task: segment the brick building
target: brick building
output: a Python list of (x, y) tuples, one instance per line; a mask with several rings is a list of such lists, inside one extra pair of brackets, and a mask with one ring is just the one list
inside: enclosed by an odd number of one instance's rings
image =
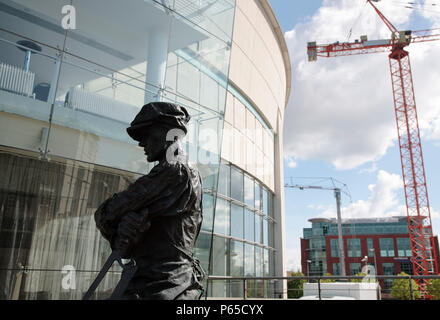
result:
[[(347, 275), (354, 275), (361, 271), (363, 266), (367, 263), (375, 267), (378, 275), (395, 275), (401, 272), (412, 274), (411, 249), (407, 221), (407, 217), (399, 216), (400, 217), (357, 219), (342, 219), (342, 228), (345, 258), (345, 269)], [(301, 238), (301, 264), (303, 274), (312, 276), (323, 275), (327, 273), (334, 275), (341, 275), (337, 222), (336, 219), (317, 218), (308, 220), (313, 227), (303, 229), (303, 238)], [(435, 235), (433, 240), (438, 264), (439, 266), (439, 248), (438, 239)], [(392, 284), (392, 280), (385, 280), (385, 288)]]

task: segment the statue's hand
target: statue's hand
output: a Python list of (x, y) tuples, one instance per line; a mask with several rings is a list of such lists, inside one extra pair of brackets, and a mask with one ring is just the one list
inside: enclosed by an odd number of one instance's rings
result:
[(129, 258), (131, 250), (136, 243), (138, 243), (142, 236), (149, 228), (151, 224), (148, 218), (148, 213), (146, 212), (136, 213), (138, 212), (128, 212), (122, 219), (118, 226), (117, 233), (117, 237), (115, 243), (115, 247), (120, 253), (122, 258)]

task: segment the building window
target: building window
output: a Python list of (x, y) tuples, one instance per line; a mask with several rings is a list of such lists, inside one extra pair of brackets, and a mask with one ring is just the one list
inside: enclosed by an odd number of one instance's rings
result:
[(212, 274), (219, 276), (225, 276), (229, 274), (228, 261), (228, 240), (224, 238), (213, 236), (213, 244), (212, 259), (211, 261), (216, 263), (211, 263)]
[(380, 256), (383, 257), (393, 257), (395, 256), (394, 251), (394, 245), (393, 238), (381, 238), (379, 239), (380, 245)]
[(255, 217), (255, 242), (257, 243), (261, 243), (262, 239), (262, 218), (260, 215), (256, 214)]
[(350, 275), (355, 275), (361, 272), (362, 266), (361, 268), (361, 263), (350, 263)]
[(407, 257), (412, 256), (411, 248), (410, 243), (410, 239), (408, 238), (397, 238), (396, 240), (397, 244), (398, 256), (401, 257)]
[(401, 262), (400, 264), (401, 272), (403, 272), (409, 275), (412, 275), (413, 273), (412, 263), (410, 262)]
[(237, 238), (243, 239), (244, 237), (244, 230), (243, 219), (244, 221), (243, 212), (243, 207), (240, 206), (233, 203), (231, 203), (231, 236)]
[[(384, 263), (382, 264), (383, 270), (383, 274), (386, 275), (393, 275), (395, 274), (394, 263)], [(394, 280), (392, 279), (384, 279), (385, 289), (389, 289), (392, 287)]]
[(245, 174), (244, 181), (244, 188), (245, 204), (249, 207), (254, 208), (255, 203), (254, 198), (254, 180), (246, 175)]
[(230, 196), (230, 167), (227, 163), (222, 162), (220, 166), (219, 172), (218, 193), (228, 197)]
[(263, 196), (262, 203), (262, 210), (265, 215), (268, 215), (269, 211), (268, 197), (268, 193), (267, 189), (263, 187), (262, 196)]
[(254, 212), (248, 209), (246, 209), (245, 212), (245, 240), (247, 240), (253, 242), (255, 241), (255, 229), (254, 231), (255, 225), (255, 216)]
[(230, 202), (227, 201), (223, 199), (217, 198), (215, 218), (214, 228), (214, 232), (220, 234), (227, 235), (231, 234), (229, 233), (230, 209)]
[(243, 178), (243, 172), (235, 167), (231, 167), (231, 197), (241, 202), (243, 202), (244, 187)]
[(341, 275), (341, 270), (340, 263), (333, 263), (332, 265), (333, 271), (333, 275), (338, 276), (336, 275)]
[(348, 257), (361, 257), (361, 243), (360, 239), (348, 239), (347, 244), (348, 250), (348, 254), (347, 252)]
[(374, 247), (373, 240), (372, 238), (368, 238), (367, 241), (367, 247), (368, 253), (368, 257), (374, 257), (374, 253), (375, 251)]
[(255, 209), (261, 211), (261, 190), (260, 185), (259, 183), (255, 181), (255, 188), (254, 192), (255, 198)]
[(339, 246), (338, 239), (331, 239), (330, 241), (331, 257), (339, 257)]

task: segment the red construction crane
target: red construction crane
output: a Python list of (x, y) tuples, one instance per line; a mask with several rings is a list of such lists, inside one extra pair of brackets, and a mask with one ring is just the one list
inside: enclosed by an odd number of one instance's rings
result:
[[(360, 41), (342, 43), (338, 42), (326, 45), (316, 45), (316, 41), (308, 43), (308, 53), (309, 61), (316, 61), (318, 56), (323, 57), (333, 57), (382, 52), (390, 50), (389, 58), (399, 143), (407, 211), (409, 232), (412, 254), (412, 262), (414, 275), (438, 275), (438, 269), (433, 238), (432, 226), (420, 136), (415, 100), (409, 53), (403, 49), (412, 43), (440, 40), (440, 30), (404, 31), (398, 31), (393, 25), (378, 9), (372, 2), (377, 2), (381, 0), (367, 0), (390, 30), (392, 39), (368, 41), (367, 36), (362, 36)], [(426, 287), (429, 280), (419, 278), (417, 281), (423, 297), (427, 297)]]

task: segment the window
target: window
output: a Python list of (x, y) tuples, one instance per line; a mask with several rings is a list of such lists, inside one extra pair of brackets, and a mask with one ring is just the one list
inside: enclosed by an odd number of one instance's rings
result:
[(409, 275), (412, 275), (413, 273), (412, 263), (410, 262), (401, 262), (400, 265), (401, 271)]
[(261, 231), (262, 222), (261, 221), (262, 217), (257, 214), (255, 216), (255, 242), (257, 243), (261, 243), (262, 240)]
[(269, 206), (268, 203), (268, 192), (266, 188), (264, 186), (262, 189), (262, 197), (263, 195), (262, 204), (262, 210), (265, 215), (268, 215)]
[(338, 239), (330, 239), (330, 245), (331, 253), (331, 257), (339, 257), (339, 246)]
[(254, 192), (255, 198), (255, 209), (260, 210), (261, 210), (261, 192), (259, 183), (256, 180), (255, 182), (255, 188)]
[(243, 202), (244, 187), (243, 178), (243, 172), (235, 167), (231, 167), (231, 197), (241, 202)]
[(369, 238), (368, 237), (367, 241), (368, 257), (374, 257), (374, 250), (373, 239)]
[(268, 222), (267, 220), (263, 218), (263, 244), (267, 246), (268, 246)]
[(381, 238), (379, 239), (380, 249), (380, 256), (383, 257), (394, 257), (394, 245), (393, 238)]
[(243, 211), (243, 207), (239, 206), (235, 204), (231, 203), (231, 236), (242, 239), (244, 238), (244, 227), (243, 223), (244, 223)]
[(350, 263), (350, 275), (355, 275), (361, 272), (361, 263)]
[(213, 240), (213, 244), (212, 261), (211, 266), (213, 275), (222, 276), (228, 275), (228, 250), (227, 243), (228, 245), (228, 240), (224, 238), (214, 236)]
[(254, 180), (251, 178), (245, 175), (244, 180), (244, 190), (245, 204), (250, 207), (253, 208), (254, 208), (255, 203), (254, 198)]
[(332, 265), (333, 271), (333, 275), (341, 275), (341, 270), (340, 263), (333, 263)]
[(348, 257), (361, 257), (361, 243), (360, 239), (348, 239), (347, 244), (348, 250), (348, 254), (347, 252)]
[(222, 162), (220, 166), (219, 173), (218, 192), (221, 194), (229, 197), (230, 195), (230, 167), (229, 165)]
[(248, 209), (246, 209), (245, 212), (245, 237), (244, 237), (246, 240), (254, 242), (255, 240), (255, 229), (254, 231), (255, 225), (255, 216), (254, 212)]
[(216, 211), (215, 215), (214, 232), (216, 233), (225, 235), (229, 235), (230, 205), (231, 204), (227, 201), (219, 198), (217, 198)]
[[(239, 241), (231, 240), (231, 255), (230, 259), (231, 265), (230, 263), (231, 276), (236, 277), (240, 277), (244, 275), (244, 257), (243, 242)], [(214, 266), (216, 264), (215, 260), (214, 262)]]
[(411, 248), (410, 243), (410, 239), (408, 238), (397, 238), (396, 240), (397, 244), (398, 256), (401, 257), (407, 257), (412, 256)]
[[(394, 263), (384, 263), (382, 264), (383, 270), (383, 274), (386, 275), (393, 275), (395, 274), (394, 267)], [(392, 287), (394, 280), (392, 279), (384, 279), (385, 289), (389, 289)]]
[(245, 245), (245, 255), (244, 272), (246, 277), (255, 276), (255, 249), (254, 245), (246, 244)]

